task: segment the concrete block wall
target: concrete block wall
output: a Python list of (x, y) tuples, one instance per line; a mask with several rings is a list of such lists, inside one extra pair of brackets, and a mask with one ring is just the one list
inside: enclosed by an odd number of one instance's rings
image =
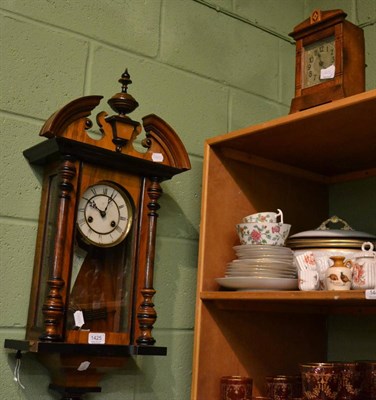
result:
[[(314, 8), (342, 8), (349, 14), (348, 19), (364, 26), (367, 48), (367, 89), (376, 88), (376, 6), (374, 0), (262, 0), (33, 0), (0, 0), (0, 48), (1, 194), (0, 225), (0, 344), (6, 338), (23, 338), (27, 315), (41, 187), (41, 171), (28, 165), (22, 154), (23, 150), (39, 142), (38, 132), (45, 119), (69, 101), (84, 95), (103, 95), (106, 100), (119, 90), (118, 78), (127, 66), (133, 81), (129, 91), (141, 105), (131, 116), (136, 119), (153, 112), (168, 122), (180, 136), (190, 155), (193, 170), (175, 177), (165, 184), (159, 219), (155, 282), (158, 319), (153, 332), (158, 344), (168, 346), (168, 357), (130, 359), (128, 367), (103, 378), (103, 395), (88, 395), (86, 399), (189, 400), (190, 390), (198, 237), (199, 233), (203, 141), (207, 138), (288, 113), (294, 85), (294, 63), (295, 51), (288, 34), (297, 23), (306, 18)], [(46, 372), (29, 354), (22, 358), (21, 379), (26, 389), (19, 388), (13, 380), (14, 354), (3, 349), (0, 353), (0, 397), (7, 400), (28, 399), (58, 399), (57, 395), (47, 390), (49, 380)], [(99, 109), (109, 111), (104, 100)]]

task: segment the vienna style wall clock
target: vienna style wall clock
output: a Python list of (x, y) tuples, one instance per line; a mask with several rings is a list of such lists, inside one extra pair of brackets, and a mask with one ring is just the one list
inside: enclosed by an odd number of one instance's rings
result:
[(290, 113), (299, 111), (365, 91), (365, 59), (364, 36), (363, 30), (345, 19), (347, 14), (341, 10), (332, 10), (326, 11), (314, 10), (310, 17), (295, 27), (291, 35), (296, 41), (295, 96), (291, 104)]
[(166, 348), (155, 346), (152, 330), (157, 316), (153, 302), (154, 293), (153, 278), (157, 220), (162, 182), (190, 169), (190, 161), (181, 140), (168, 124), (154, 114), (142, 118), (145, 135), (141, 143), (145, 151), (135, 150), (135, 140), (142, 130), (142, 125), (128, 116), (139, 104), (128, 92), (128, 85), (132, 82), (126, 70), (120, 79), (122, 90), (107, 101), (116, 114), (111, 116), (101, 111), (96, 118), (101, 134), (100, 138), (93, 138), (93, 123), (88, 117), (101, 100), (101, 96), (88, 96), (74, 100), (51, 116), (42, 128), (40, 135), (49, 139), (23, 152), (31, 164), (44, 166), (44, 177), (34, 269), (25, 341), (6, 339), (5, 347), (37, 354), (38, 358), (51, 372), (51, 387), (63, 393), (63, 399), (80, 399), (84, 393), (100, 391), (98, 384), (103, 369), (121, 367), (130, 355), (166, 355)]

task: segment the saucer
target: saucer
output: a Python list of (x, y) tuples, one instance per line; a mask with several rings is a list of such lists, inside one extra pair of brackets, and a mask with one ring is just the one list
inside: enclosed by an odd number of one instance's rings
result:
[(215, 278), (216, 282), (223, 287), (232, 289), (245, 290), (243, 289), (251, 290), (255, 289), (260, 290), (260, 289), (269, 290), (298, 290), (298, 279), (288, 278), (282, 278), (260, 277), (223, 277), (221, 278)]

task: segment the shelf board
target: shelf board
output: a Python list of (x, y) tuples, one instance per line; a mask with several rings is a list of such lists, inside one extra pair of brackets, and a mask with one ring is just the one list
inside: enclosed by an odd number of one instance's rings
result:
[(281, 312), (293, 312), (332, 313), (352, 312), (358, 314), (376, 314), (376, 301), (365, 299), (365, 290), (351, 290), (349, 291), (257, 291), (252, 292), (234, 291), (204, 291), (200, 293), (200, 299), (207, 304), (213, 302), (218, 308), (228, 309), (249, 310)]
[(149, 346), (123, 345), (89, 344), (75, 344), (59, 342), (45, 342), (41, 341), (5, 339), (4, 347), (10, 349), (35, 353), (52, 353), (76, 355), (80, 355), (106, 357), (127, 357), (137, 355), (142, 355), (165, 356), (167, 353), (167, 347)]
[(220, 151), (230, 149), (244, 153), (249, 159), (262, 160), (268, 160), (271, 164), (279, 163), (300, 170), (318, 177), (325, 177), (329, 180), (351, 174), (357, 175), (361, 172), (364, 176), (375, 176), (376, 127), (374, 121), (374, 116), (376, 112), (376, 89), (367, 92), (303, 111), (285, 116), (210, 139), (206, 142), (213, 150)]

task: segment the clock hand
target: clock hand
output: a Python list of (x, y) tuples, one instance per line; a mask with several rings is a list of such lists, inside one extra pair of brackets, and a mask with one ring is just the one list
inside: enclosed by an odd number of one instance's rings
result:
[(95, 202), (96, 201), (90, 200), (89, 203), (90, 207), (91, 207), (99, 211), (100, 213), (100, 211), (97, 206)]
[(104, 211), (105, 214), (109, 205), (113, 199), (110, 197), (108, 198), (108, 202)]
[[(90, 206), (98, 211), (102, 217), (102, 218), (106, 216), (106, 212), (104, 209), (104, 211), (99, 209), (96, 204), (93, 200), (89, 202)], [(106, 208), (107, 210), (107, 207)]]
[(325, 65), (324, 61), (321, 56), (321, 55), (320, 51), (318, 54), (319, 64), (320, 67), (324, 67), (324, 63)]

